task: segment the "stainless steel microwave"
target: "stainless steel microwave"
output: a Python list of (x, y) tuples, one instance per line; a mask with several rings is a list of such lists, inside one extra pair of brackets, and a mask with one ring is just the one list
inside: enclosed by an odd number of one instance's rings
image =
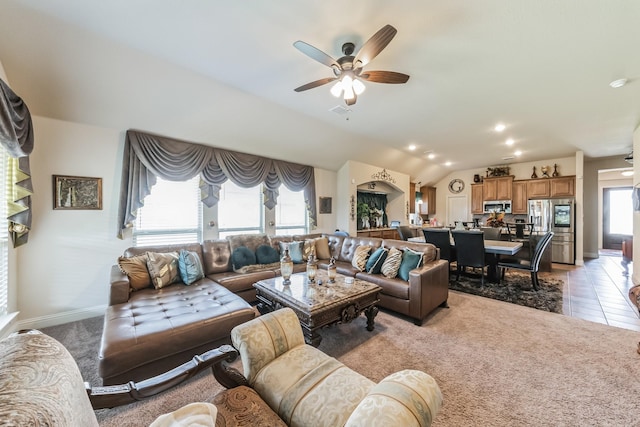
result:
[(483, 204), (483, 209), (484, 213), (501, 212), (507, 213), (511, 213), (511, 200), (505, 201), (485, 201)]

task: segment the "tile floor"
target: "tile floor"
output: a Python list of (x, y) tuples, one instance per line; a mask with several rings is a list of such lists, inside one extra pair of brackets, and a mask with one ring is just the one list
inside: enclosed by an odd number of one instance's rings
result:
[(563, 298), (563, 313), (567, 315), (631, 330), (640, 331), (640, 317), (637, 309), (628, 298), (628, 289), (633, 286), (631, 278), (632, 264), (629, 264), (629, 274), (625, 275), (621, 262), (622, 258), (619, 251), (607, 251), (601, 253), (599, 258), (585, 260), (585, 266), (574, 266), (559, 264), (553, 264), (553, 273), (564, 276), (565, 282)]

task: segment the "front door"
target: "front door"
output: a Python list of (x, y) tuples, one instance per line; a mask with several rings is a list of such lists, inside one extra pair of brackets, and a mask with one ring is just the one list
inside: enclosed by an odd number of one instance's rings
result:
[(454, 225), (456, 221), (469, 221), (470, 219), (468, 200), (466, 195), (462, 195), (458, 196), (447, 196), (447, 225)]
[(603, 249), (611, 249), (620, 250), (623, 238), (633, 234), (632, 187), (616, 187), (612, 188), (603, 188), (603, 232), (602, 245)]

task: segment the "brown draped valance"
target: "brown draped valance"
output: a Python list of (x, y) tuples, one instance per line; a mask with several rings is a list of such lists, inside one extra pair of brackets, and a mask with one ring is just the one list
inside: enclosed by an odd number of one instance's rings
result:
[(34, 146), (34, 137), (31, 116), (27, 106), (21, 98), (14, 93), (4, 81), (0, 78), (0, 144), (7, 151), (11, 158), (8, 165), (8, 175), (9, 187), (7, 193), (7, 201), (9, 228), (14, 247), (27, 243), (32, 220), (31, 205), (31, 197), (33, 190), (30, 171), (29, 158)]
[(292, 191), (303, 191), (308, 210), (311, 227), (315, 227), (317, 216), (316, 212), (314, 167), (187, 142), (133, 130), (127, 130), (125, 138), (118, 222), (119, 226), (118, 237), (122, 238), (124, 230), (132, 225), (138, 209), (143, 206), (143, 199), (149, 194), (158, 177), (172, 181), (186, 181), (199, 174), (201, 179), (202, 202), (210, 208), (219, 201), (219, 191), (222, 184), (228, 180), (241, 187), (248, 188), (264, 183), (264, 205), (271, 209), (275, 206), (278, 195), (278, 188), (283, 184)]

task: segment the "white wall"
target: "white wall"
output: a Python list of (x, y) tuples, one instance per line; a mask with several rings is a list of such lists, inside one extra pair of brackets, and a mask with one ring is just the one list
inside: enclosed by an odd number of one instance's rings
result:
[[(111, 266), (126, 247), (130, 246), (130, 241), (123, 241), (116, 238), (116, 226), (123, 133), (115, 130), (65, 122), (34, 116), (35, 147), (30, 158), (34, 190), (32, 230), (27, 244), (17, 249), (17, 275), (18, 282), (17, 301), (20, 312), (18, 324), (22, 327), (42, 327), (102, 314), (108, 301), (108, 279)], [(98, 177), (102, 178), (103, 210), (53, 210), (53, 189), (52, 178), (53, 174)]]
[[(117, 238), (117, 214), (120, 185), (124, 131), (108, 129), (34, 116), (35, 147), (30, 159), (34, 189), (32, 230), (29, 243), (16, 250), (17, 265), (11, 277), (17, 277), (16, 304), (20, 312), (17, 328), (39, 328), (103, 314), (109, 298), (109, 276), (111, 267), (126, 248), (133, 245), (129, 235), (124, 241)], [(103, 210), (54, 210), (52, 175), (90, 176), (102, 178)], [(336, 201), (336, 172), (315, 168), (316, 197), (331, 197)], [(331, 214), (318, 214), (317, 232), (333, 232), (336, 227), (337, 208), (334, 202)]]

